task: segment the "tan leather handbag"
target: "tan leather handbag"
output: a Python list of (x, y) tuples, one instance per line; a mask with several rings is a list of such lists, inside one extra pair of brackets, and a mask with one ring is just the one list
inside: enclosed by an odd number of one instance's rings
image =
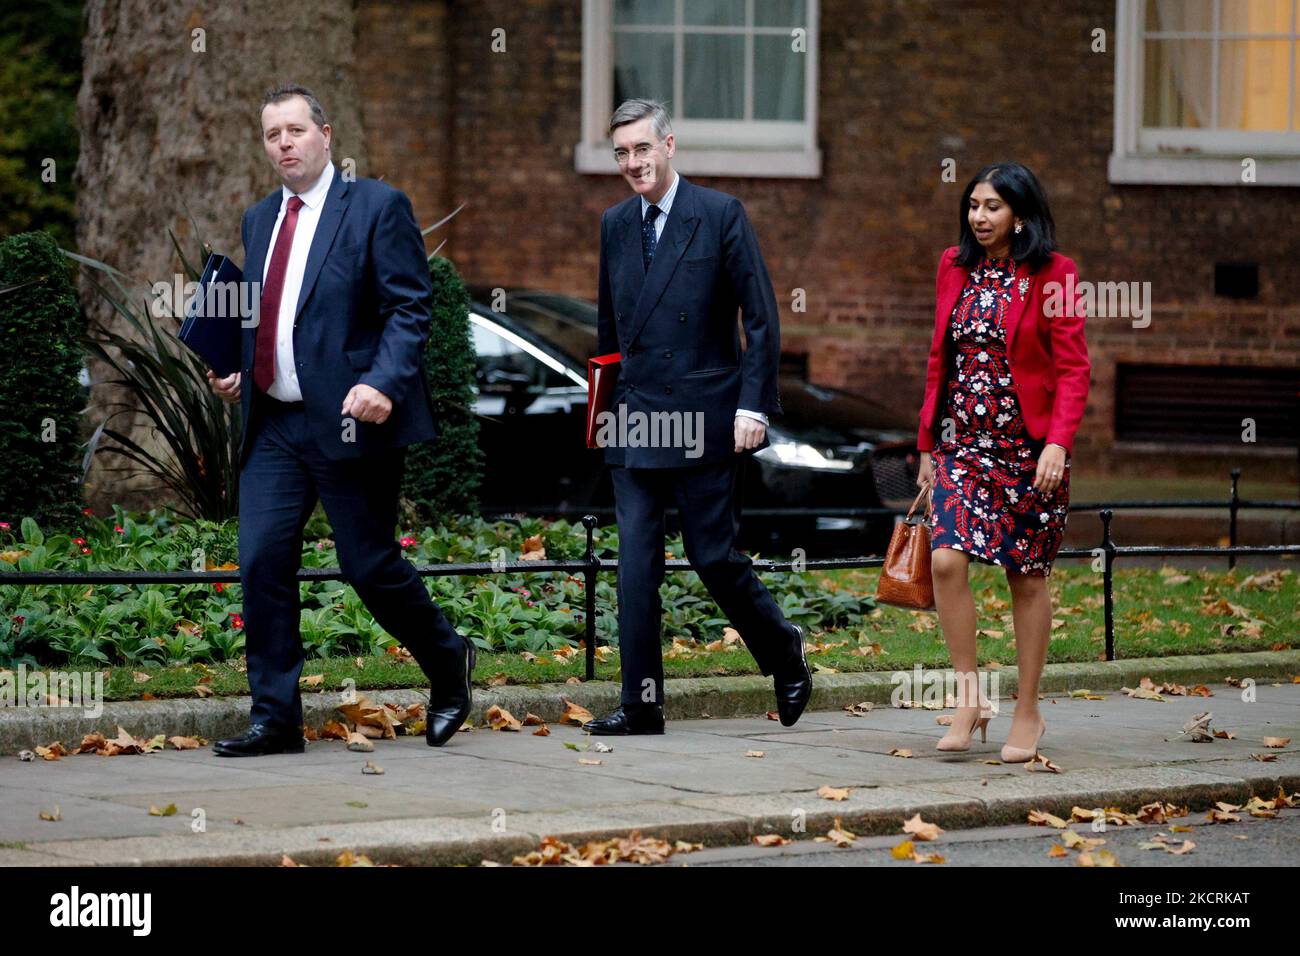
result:
[[(895, 526), (881, 571), (876, 597), (877, 602), (917, 610), (934, 610), (934, 597), (931, 573), (931, 537), (929, 523), (932, 512), (932, 486), (928, 486), (919, 492), (904, 520)], [(923, 517), (917, 521), (912, 518), (922, 496), (926, 497), (926, 509)]]

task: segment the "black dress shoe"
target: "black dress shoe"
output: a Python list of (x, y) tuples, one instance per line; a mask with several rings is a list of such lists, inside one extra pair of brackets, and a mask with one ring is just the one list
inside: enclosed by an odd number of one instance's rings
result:
[(215, 754), (223, 756), (238, 757), (258, 756), (280, 753), (303, 753), (305, 748), (302, 729), (275, 727), (255, 722), (245, 734), (239, 737), (225, 739), (214, 742), (212, 749)]
[(810, 699), (812, 691), (812, 675), (806, 660), (803, 629), (798, 625), (791, 625), (795, 630), (798, 643), (798, 656), (782, 669), (774, 673), (774, 685), (777, 701), (778, 715), (783, 726), (792, 726), (798, 720)]
[(591, 721), (583, 725), (583, 730), (589, 734), (605, 736), (648, 735), (662, 735), (665, 731), (665, 724), (661, 705), (653, 704), (621, 705), (612, 713), (606, 717)]
[(431, 681), (430, 699), (426, 723), (426, 741), (429, 746), (441, 747), (458, 732), (468, 718), (472, 707), (472, 676), (476, 660), (476, 649), (472, 642), (462, 637), (465, 646), (463, 656), (458, 655), (455, 661), (446, 672), (438, 675)]

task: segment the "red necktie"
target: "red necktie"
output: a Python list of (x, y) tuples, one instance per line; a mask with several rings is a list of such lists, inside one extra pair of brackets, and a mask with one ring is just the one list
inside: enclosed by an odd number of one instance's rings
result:
[(288, 200), (286, 213), (277, 237), (267, 274), (263, 284), (258, 325), (255, 342), (254, 383), (263, 392), (268, 390), (275, 378), (275, 360), (278, 318), (286, 271), (299, 212), (304, 203), (297, 195)]

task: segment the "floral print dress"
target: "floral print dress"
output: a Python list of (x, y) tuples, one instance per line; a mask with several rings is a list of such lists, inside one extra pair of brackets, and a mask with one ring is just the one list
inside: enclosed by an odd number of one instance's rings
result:
[(1048, 576), (1062, 539), (1068, 511), (1070, 462), (1067, 455), (1064, 476), (1056, 491), (1045, 496), (1032, 487), (1044, 441), (1031, 438), (1026, 430), (1007, 357), (1006, 322), (1016, 285), (1014, 260), (984, 258), (970, 273), (949, 323), (953, 361), (948, 382), (944, 426), (933, 453), (935, 476), (933, 495), (932, 548), (946, 547), (965, 552), (974, 559), (1025, 574)]

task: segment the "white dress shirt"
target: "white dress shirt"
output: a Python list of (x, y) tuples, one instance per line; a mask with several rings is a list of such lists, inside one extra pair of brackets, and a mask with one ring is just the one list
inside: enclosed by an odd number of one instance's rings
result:
[[(667, 219), (673, 203), (680, 181), (679, 175), (673, 169), (672, 174), (672, 182), (664, 196), (654, 204), (660, 211), (654, 223), (654, 227), (656, 231), (656, 244), (661, 240)], [(736, 416), (754, 419), (766, 426), (769, 424), (767, 416), (763, 413), (744, 409), (736, 409)], [(651, 204), (642, 194), (641, 201), (642, 222), (644, 222), (648, 209)]]
[(284, 402), (295, 402), (303, 399), (296, 370), (293, 335), (298, 301), (302, 287), (307, 259), (334, 173), (333, 163), (328, 163), (315, 183), (297, 195), (286, 186), (282, 186), (282, 200), (265, 259), (262, 278), (265, 283), (275, 245), (286, 211), (288, 199), (296, 195), (305, 203), (299, 210), (284, 278), (277, 319), (274, 380), (267, 392), (270, 396)]

